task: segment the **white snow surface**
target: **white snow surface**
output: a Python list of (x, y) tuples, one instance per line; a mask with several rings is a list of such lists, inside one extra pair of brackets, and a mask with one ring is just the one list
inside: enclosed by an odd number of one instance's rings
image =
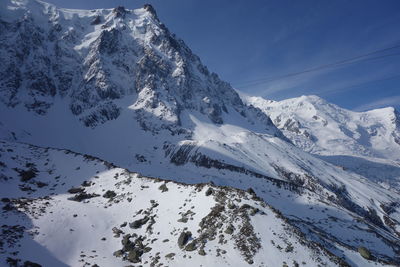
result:
[(392, 187), (398, 190), (400, 186), (400, 115), (394, 108), (390, 107), (361, 112), (351, 111), (330, 103), (317, 96), (305, 96), (279, 101), (274, 101), (252, 96), (241, 94), (243, 101), (260, 109), (272, 119), (274, 123), (295, 145), (308, 152), (317, 155), (322, 159), (355, 172), (371, 179), (388, 188)]
[[(31, 150), (20, 143), (73, 151), (98, 157), (125, 169), (149, 176), (191, 184), (211, 182), (219, 186), (229, 186), (242, 189), (253, 188), (257, 196), (281, 213), (286, 222), (297, 226), (307, 242), (316, 242), (351, 266), (362, 266), (399, 263), (400, 209), (399, 195), (384, 180), (368, 177), (362, 172), (351, 171), (318, 158), (337, 154), (324, 154), (322, 146), (314, 151), (301, 146), (277, 123), (285, 135), (273, 124), (265, 112), (275, 120), (274, 114), (246, 105), (229, 85), (207, 70), (185, 44), (168, 31), (149, 7), (133, 10), (118, 9), (86, 11), (60, 9), (38, 1), (13, 1), (1, 2), (0, 14), (2, 45), (9, 45), (9, 50), (0, 51), (6, 67), (0, 84), (3, 88), (0, 105), (0, 138), (9, 146), (17, 146), (18, 156), (25, 156)], [(110, 256), (122, 242), (112, 238), (109, 229), (125, 220), (129, 205), (123, 197), (119, 203), (110, 203), (102, 197), (90, 199), (86, 205), (69, 201), (65, 191), (85, 180), (92, 180), (97, 183), (89, 189), (99, 193), (100, 188), (139, 195), (145, 200), (134, 202), (146, 210), (152, 195), (164, 211), (170, 209), (176, 214), (176, 208), (192, 197), (199, 203), (194, 221), (198, 222), (214, 203), (208, 198), (203, 198), (204, 192), (190, 194), (195, 186), (183, 186), (170, 182), (172, 192), (160, 194), (153, 180), (141, 180), (124, 189), (116, 187), (113, 175), (124, 170), (99, 170), (101, 175), (65, 172), (66, 184), (54, 186), (60, 190), (51, 201), (50, 210), (42, 217), (79, 228), (68, 234), (84, 233), (93, 221), (103, 221), (93, 234), (97, 242), (100, 235), (112, 240), (104, 264), (121, 263), (120, 259)], [(377, 131), (384, 139), (375, 138), (372, 132), (362, 130), (359, 137), (340, 139), (351, 145), (354, 138), (378, 147), (364, 151), (354, 144), (365, 157), (382, 155), (393, 126), (387, 118), (388, 111), (369, 111), (367, 118), (381, 118), (386, 130), (376, 127)], [(55, 242), (35, 236), (41, 245), (55, 249), (49, 253), (60, 264), (75, 265), (79, 252), (73, 246), (64, 254)], [(207, 265), (244, 264), (243, 256), (239, 257), (233, 246), (229, 245), (229, 256), (208, 259), (194, 253), (193, 260), (206, 261)], [(264, 218), (255, 216), (252, 220), (261, 239), (269, 239), (271, 232), (265, 230), (270, 219), (272, 231), (288, 234), (273, 217)], [(269, 250), (265, 240), (264, 251), (253, 256), (259, 267), (282, 264), (284, 255)], [(21, 198), (16, 179), (2, 180), (2, 197)], [(367, 262), (357, 252), (358, 247), (368, 247), (375, 259)], [(299, 262), (303, 259), (312, 266), (310, 252), (304, 251), (291, 258)], [(38, 218), (33, 221), (45, 231), (59, 232)], [(305, 102), (306, 110), (297, 112), (303, 116), (318, 112)], [(188, 262), (180, 251), (176, 260), (172, 266)], [(145, 181), (150, 186), (147, 193), (142, 194), (138, 185)], [(14, 45), (14, 40), (27, 40), (29, 47)], [(67, 159), (62, 158), (56, 169), (67, 168)], [(168, 244), (158, 242), (156, 247), (167, 253)], [(327, 136), (335, 131), (333, 118), (328, 124), (332, 129), (326, 132)], [(56, 160), (58, 153), (50, 149), (49, 160)], [(78, 160), (81, 167), (90, 168), (91, 162)], [(82, 248), (88, 252), (90, 242), (82, 240)], [(163, 224), (174, 223), (176, 218), (171, 215)], [(18, 34), (6, 31), (8, 27), (16, 27)], [(69, 216), (78, 209), (83, 212), (76, 217)], [(65, 206), (65, 216), (59, 215), (59, 208)], [(12, 166), (19, 162), (11, 159), (5, 164)], [(101, 241), (95, 251), (105, 251)], [(194, 224), (189, 222), (193, 235), (197, 231)], [(67, 232), (60, 232), (60, 238), (68, 238)], [(31, 194), (35, 198), (46, 187)], [(391, 163), (393, 174), (397, 172), (395, 163)], [(353, 122), (346, 132), (357, 128)], [(322, 105), (326, 110), (333, 106), (327, 103)], [(9, 168), (7, 176), (16, 177)], [(18, 57), (25, 48), (30, 52)], [(397, 155), (390, 148), (387, 155)], [(307, 152), (318, 153), (318, 157)]]
[[(220, 188), (210, 184), (190, 185), (144, 177), (113, 166), (103, 161), (64, 150), (45, 149), (16, 143), (0, 142), (0, 148), (2, 161), (1, 176), (6, 179), (1, 181), (0, 192), (3, 198), (2, 208), (9, 204), (5, 199), (10, 199), (14, 209), (1, 213), (2, 227), (2, 243), (0, 259), (4, 261), (5, 256), (17, 257), (22, 262), (27, 260), (47, 266), (124, 266), (129, 263), (126, 255), (117, 257), (112, 254), (123, 247), (122, 240), (125, 235), (132, 234), (131, 241), (140, 236), (144, 246), (151, 249), (141, 256), (141, 264), (146, 266), (163, 264), (170, 266), (248, 266), (250, 261), (257, 266), (281, 265), (285, 262), (292, 264), (296, 262), (314, 266), (321, 264), (332, 266), (340, 266), (336, 259), (314, 244), (306, 242), (297, 232), (299, 231), (268, 205), (246, 192), (231, 188)], [(188, 243), (195, 241), (197, 245), (194, 251), (186, 251), (177, 244), (180, 233), (188, 231), (193, 234)], [(70, 188), (82, 188), (89, 194), (99, 195), (81, 202), (70, 200), (75, 195), (67, 192)], [(21, 170), (28, 170), (33, 168), (38, 176), (24, 182), (20, 180)], [(218, 207), (222, 207), (223, 211), (212, 216), (210, 225), (202, 227), (200, 223)], [(152, 218), (138, 229), (130, 227), (131, 222), (147, 217)], [(9, 226), (23, 227), (22, 236), (8, 232)], [(367, 261), (352, 251), (347, 251), (358, 262), (369, 265)], [(110, 190), (117, 195), (110, 199), (101, 195)], [(222, 232), (230, 225), (234, 228), (232, 234)], [(201, 237), (208, 234), (209, 238), (202, 242)], [(199, 255), (200, 248), (205, 251), (205, 255)], [(211, 195), (206, 194), (207, 190), (213, 190)], [(217, 239), (211, 238), (214, 230)], [(160, 186), (165, 186), (166, 191), (162, 191)], [(234, 207), (222, 206), (229, 203)]]

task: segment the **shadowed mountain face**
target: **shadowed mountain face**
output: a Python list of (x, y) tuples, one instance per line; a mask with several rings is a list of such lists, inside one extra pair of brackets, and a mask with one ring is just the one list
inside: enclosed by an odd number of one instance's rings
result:
[(393, 163), (389, 161), (367, 158), (353, 156), (339, 155), (326, 156), (316, 155), (318, 157), (337, 166), (342, 166), (343, 168), (368, 178), (373, 181), (380, 184), (385, 187), (390, 189), (399, 191), (400, 185), (400, 165)]
[[(39, 201), (44, 197), (52, 197), (48, 205), (68, 205), (76, 200), (86, 200), (96, 206), (95, 211), (84, 214), (96, 221), (117, 216), (115, 220), (96, 229), (96, 235), (104, 231), (113, 232), (113, 227), (123, 223), (126, 210), (137, 205), (137, 222), (132, 224), (132, 229), (145, 224), (151, 228), (154, 224), (151, 219), (158, 216), (161, 225), (172, 224), (181, 218), (164, 217), (172, 209), (186, 218), (192, 232), (180, 240), (197, 241), (187, 248), (174, 243), (170, 246), (160, 243), (150, 246), (158, 232), (129, 232), (128, 240), (117, 240), (107, 236), (104, 245), (116, 250), (123, 243), (121, 251), (112, 256), (115, 251), (107, 251), (107, 264), (151, 263), (157, 256), (145, 250), (168, 246), (168, 252), (176, 255), (174, 265), (192, 257), (196, 265), (205, 263), (202, 257), (185, 254), (194, 251), (203, 254), (205, 237), (194, 233), (200, 220), (209, 225), (213, 219), (221, 222), (232, 219), (239, 213), (244, 216), (242, 221), (222, 226), (238, 229), (239, 225), (252, 225), (256, 231), (246, 228), (224, 248), (215, 247), (218, 266), (231, 262), (245, 266), (252, 261), (258, 265), (282, 265), (289, 258), (294, 262), (359, 265), (365, 266), (388, 263), (398, 264), (400, 208), (397, 193), (365, 178), (363, 172), (350, 172), (304, 152), (289, 135), (285, 136), (260, 109), (244, 103), (230, 85), (208, 71), (197, 56), (162, 24), (151, 5), (132, 11), (121, 7), (108, 10), (66, 10), (38, 1), (2, 1), (0, 5), (0, 89), (0, 136), (5, 144), (1, 154), (15, 153), (2, 163), (2, 183), (14, 193), (9, 208), (24, 212), (33, 222), (24, 224), (27, 229), (39, 224), (44, 235), (54, 230), (51, 225), (36, 220), (31, 211), (37, 202), (29, 202), (25, 210), (19, 206), (22, 196)], [(248, 189), (253, 198), (266, 204), (289, 225), (294, 225), (302, 248), (309, 246), (325, 251), (319, 262), (307, 252), (291, 254), (292, 246), (273, 245), (271, 235), (294, 234), (272, 222), (269, 226), (254, 224), (252, 217), (246, 217), (242, 210), (225, 210), (231, 199), (213, 195), (214, 202), (196, 206), (204, 216), (193, 217), (196, 227), (190, 223), (191, 214), (182, 208), (191, 205), (163, 195), (153, 188), (144, 196), (138, 193), (154, 180), (129, 185), (130, 171), (119, 169), (106, 176), (71, 171), (92, 164), (87, 160), (94, 156), (106, 160), (117, 166), (146, 175), (190, 184), (212, 182), (217, 185)], [(62, 165), (63, 157), (54, 151), (48, 156), (49, 160), (59, 160), (53, 170), (45, 162), (41, 168), (32, 167), (31, 159), (42, 155), (20, 143), (60, 149), (68, 149), (91, 156), (76, 156), (78, 166)], [(65, 264), (75, 263), (81, 240), (79, 235), (69, 239), (65, 233), (58, 238), (66, 238), (76, 246), (64, 254), (56, 248), (50, 251), (51, 256)], [(91, 190), (74, 189), (76, 199), (65, 198), (66, 185), (77, 186), (84, 181), (98, 184)], [(183, 193), (175, 183), (171, 183), (175, 189), (173, 194), (191, 199), (201, 195), (192, 192), (196, 187), (187, 185)], [(364, 144), (375, 144), (370, 131), (363, 129), (358, 132)], [(62, 172), (63, 182), (50, 183), (46, 173)], [(85, 232), (84, 223), (97, 224), (83, 220), (76, 223), (60, 215), (63, 220)], [(300, 130), (295, 121), (286, 123), (286, 128), (277, 123), (283, 132)], [(150, 205), (128, 200), (130, 193), (147, 198)], [(47, 248), (54, 245), (51, 240), (37, 237), (36, 241)], [(43, 173), (43, 179), (28, 179), (32, 173)], [(185, 228), (173, 227), (167, 231), (173, 235)], [(55, 219), (49, 211), (41, 215), (47, 220)], [(51, 184), (54, 189), (42, 190), (43, 183)], [(157, 210), (156, 202), (171, 203)], [(370, 255), (361, 255), (358, 250), (365, 247)], [(99, 250), (87, 244), (81, 250)], [(351, 135), (351, 128), (342, 128), (345, 135)], [(254, 237), (248, 246), (246, 236)], [(265, 256), (269, 249), (278, 251)], [(101, 201), (90, 200), (101, 195)], [(127, 174), (117, 182), (122, 172)], [(77, 179), (73, 184), (65, 181)], [(74, 209), (84, 208), (77, 204)], [(36, 148), (44, 153), (45, 148)]]

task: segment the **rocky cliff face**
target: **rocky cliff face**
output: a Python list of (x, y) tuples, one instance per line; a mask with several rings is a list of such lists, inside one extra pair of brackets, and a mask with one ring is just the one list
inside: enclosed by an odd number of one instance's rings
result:
[(2, 51), (0, 58), (3, 63), (0, 69), (0, 98), (3, 103), (9, 106), (23, 105), (27, 110), (44, 115), (53, 104), (55, 98), (62, 97), (68, 102), (71, 112), (90, 128), (118, 117), (122, 108), (118, 100), (127, 99), (144, 127), (154, 131), (164, 128), (177, 130), (181, 123), (181, 111), (192, 110), (205, 114), (213, 123), (223, 124), (223, 114), (233, 110), (244, 116), (257, 116), (272, 128), (272, 124), (266, 116), (251, 108), (247, 108), (229, 84), (219, 79), (217, 75), (209, 71), (184, 43), (168, 30), (159, 20), (153, 8), (149, 5), (137, 10), (128, 10), (122, 7), (109, 10), (75, 11), (58, 9), (50, 5), (33, 1), (23, 2), (6, 1), (2, 6), (8, 5), (8, 13), (0, 17), (1, 37), (0, 44)]
[[(143, 175), (173, 180), (190, 184), (207, 182), (244, 189), (255, 188), (248, 191), (270, 204), (273, 209), (289, 223), (296, 226), (305, 243), (312, 242), (350, 263), (355, 262), (362, 264), (398, 263), (399, 214), (398, 193), (362, 176), (325, 162), (292, 145), (272, 123), (268, 116), (257, 108), (244, 104), (235, 91), (229, 85), (210, 72), (182, 41), (177, 38), (160, 22), (151, 5), (131, 11), (121, 7), (108, 10), (65, 10), (37, 1), (1, 1), (0, 18), (2, 30), (0, 34), (0, 56), (4, 63), (1, 67), (0, 137), (4, 140), (46, 147), (66, 148), (80, 153), (98, 157)], [(110, 183), (104, 193), (105, 184), (115, 179), (106, 175), (94, 190), (84, 194), (74, 193), (74, 200), (87, 200), (105, 194), (106, 200), (92, 202), (104, 206), (114, 193), (123, 195), (128, 190), (143, 191), (138, 187), (133, 188), (123, 185), (118, 190)], [(244, 247), (246, 264), (252, 260), (269, 265), (284, 264), (281, 256), (276, 261), (260, 256), (260, 262), (253, 259), (261, 248), (256, 241), (253, 248)], [(6, 175), (15, 176), (20, 172), (29, 181), (31, 161), (26, 160), (28, 167), (15, 166), (15, 173), (8, 169)], [(285, 130), (302, 133), (301, 123), (294, 120), (283, 123)], [(224, 211), (217, 207), (215, 211), (220, 221), (244, 210)], [(31, 179), (33, 183), (21, 184), (22, 192), (30, 192), (44, 181)], [(374, 261), (368, 262), (357, 253), (358, 247), (367, 247)], [(59, 253), (54, 252), (56, 258), (65, 262), (76, 262), (72, 254), (66, 259)], [(129, 257), (127, 248), (121, 248), (119, 239), (118, 254), (125, 259)], [(284, 247), (275, 243), (274, 250), (263, 244), (273, 256)], [(194, 239), (201, 241), (206, 239), (194, 234), (200, 228), (191, 228)], [(16, 153), (24, 158), (29, 152), (25, 149), (18, 149)], [(141, 244), (137, 252), (142, 254), (149, 244)], [(126, 201), (124, 209), (132, 206), (125, 196), (120, 199)], [(77, 173), (80, 179), (86, 180), (88, 173)], [(205, 214), (197, 219), (206, 218), (204, 224), (208, 227), (210, 223)], [(143, 242), (138, 236), (127, 242)], [(299, 253), (292, 259), (298, 262), (302, 258)], [(153, 209), (142, 207), (154, 217)], [(260, 230), (260, 234), (268, 236), (269, 231)], [(150, 218), (136, 223), (148, 224)], [(200, 248), (194, 243), (188, 250)], [(155, 194), (157, 200), (166, 195)], [(213, 206), (203, 205), (211, 212)], [(43, 173), (52, 170), (42, 167)], [(173, 197), (163, 200), (168, 204)], [(54, 218), (48, 213), (45, 218)], [(164, 246), (158, 241), (157, 247)], [(50, 158), (60, 156), (55, 153)], [(152, 258), (159, 257), (150, 253)], [(102, 218), (102, 209), (98, 212)]]

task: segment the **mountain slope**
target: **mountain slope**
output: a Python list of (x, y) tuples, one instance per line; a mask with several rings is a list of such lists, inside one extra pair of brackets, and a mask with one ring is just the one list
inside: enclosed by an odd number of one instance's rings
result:
[[(176, 133), (180, 133), (181, 110), (195, 110), (209, 118), (212, 122), (222, 124), (222, 114), (228, 112), (228, 107), (239, 113), (261, 117), (269, 124), (269, 119), (256, 110), (245, 107), (238, 95), (227, 83), (220, 80), (216, 74), (210, 72), (181, 40), (177, 39), (158, 19), (154, 9), (148, 5), (141, 9), (130, 10), (120, 7), (110, 10), (95, 10), (91, 11), (58, 9), (46, 3), (34, 1), (2, 1), (1, 25), (2, 67), (0, 71), (2, 83), (0, 89), (2, 102), (9, 107), (21, 106), (38, 114), (46, 114), (54, 104), (54, 99), (61, 98), (76, 117), (86, 126), (93, 128), (105, 122), (120, 117), (121, 105), (127, 103), (143, 127), (155, 132), (161, 129), (167, 129)], [(280, 133), (271, 125), (268, 129), (273, 133)]]
[[(200, 265), (217, 266), (247, 266), (251, 264), (262, 266), (301, 263), (313, 266), (320, 264), (338, 267), (342, 260), (331, 255), (317, 245), (304, 239), (297, 228), (293, 226), (279, 213), (250, 193), (227, 187), (218, 187), (208, 184), (189, 185), (140, 176), (95, 158), (63, 150), (47, 149), (13, 143), (1, 142), (1, 189), (2, 225), (0, 257), (4, 264), (19, 260), (21, 264), (28, 261), (48, 266), (121, 266), (132, 263), (154, 266), (168, 265), (177, 266)], [(367, 262), (353, 252), (348, 252), (361, 262)]]
[(279, 101), (272, 101), (261, 98), (242, 95), (242, 99), (249, 104), (259, 108), (273, 120), (275, 125), (297, 146), (306, 151), (317, 155), (327, 161), (353, 171), (382, 184), (388, 187), (400, 189), (400, 114), (391, 107), (363, 112), (355, 112), (341, 108), (324, 100), (317, 96), (305, 96)]
[(189, 183), (213, 182), (218, 185), (247, 189), (251, 186), (259, 197), (283, 214), (289, 222), (297, 225), (307, 241), (314, 241), (354, 267), (359, 262), (358, 247), (366, 246), (374, 256), (368, 264), (379, 262), (399, 263), (399, 238), (400, 207), (397, 194), (357, 174), (348, 172), (313, 156), (292, 145), (261, 110), (244, 104), (230, 85), (208, 71), (184, 43), (169, 32), (158, 19), (153, 8), (147, 5), (142, 9), (128, 10), (121, 7), (110, 10), (95, 10), (91, 11), (58, 9), (51, 5), (35, 1), (2, 1), (0, 12), (0, 30), (1, 59), (5, 64), (0, 67), (1, 82), (0, 129), (1, 139), (47, 147), (64, 148), (102, 158), (116, 165), (145, 175)]

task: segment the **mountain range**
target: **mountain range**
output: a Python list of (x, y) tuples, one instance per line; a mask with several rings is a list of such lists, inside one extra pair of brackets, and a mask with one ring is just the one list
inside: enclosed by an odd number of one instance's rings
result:
[(293, 144), (307, 152), (327, 161), (368, 178), (388, 188), (399, 190), (400, 168), (400, 114), (394, 108), (390, 107), (362, 112), (355, 112), (341, 108), (336, 105), (332, 104), (317, 96), (306, 96), (280, 101), (267, 100), (260, 97), (248, 96), (242, 93), (241, 98), (248, 104), (260, 109), (272, 119), (275, 124)]
[(167, 29), (151, 5), (133, 10), (124, 8), (85, 10), (62, 9), (40, 1), (28, 0), (5, 0), (0, 3), (0, 152), (0, 195), (2, 199), (0, 261), (11, 266), (245, 266), (375, 266), (400, 264), (400, 217), (399, 184), (400, 174), (399, 114), (391, 108), (360, 113), (344, 110), (313, 95), (277, 102), (240, 94), (208, 69), (186, 44)]

